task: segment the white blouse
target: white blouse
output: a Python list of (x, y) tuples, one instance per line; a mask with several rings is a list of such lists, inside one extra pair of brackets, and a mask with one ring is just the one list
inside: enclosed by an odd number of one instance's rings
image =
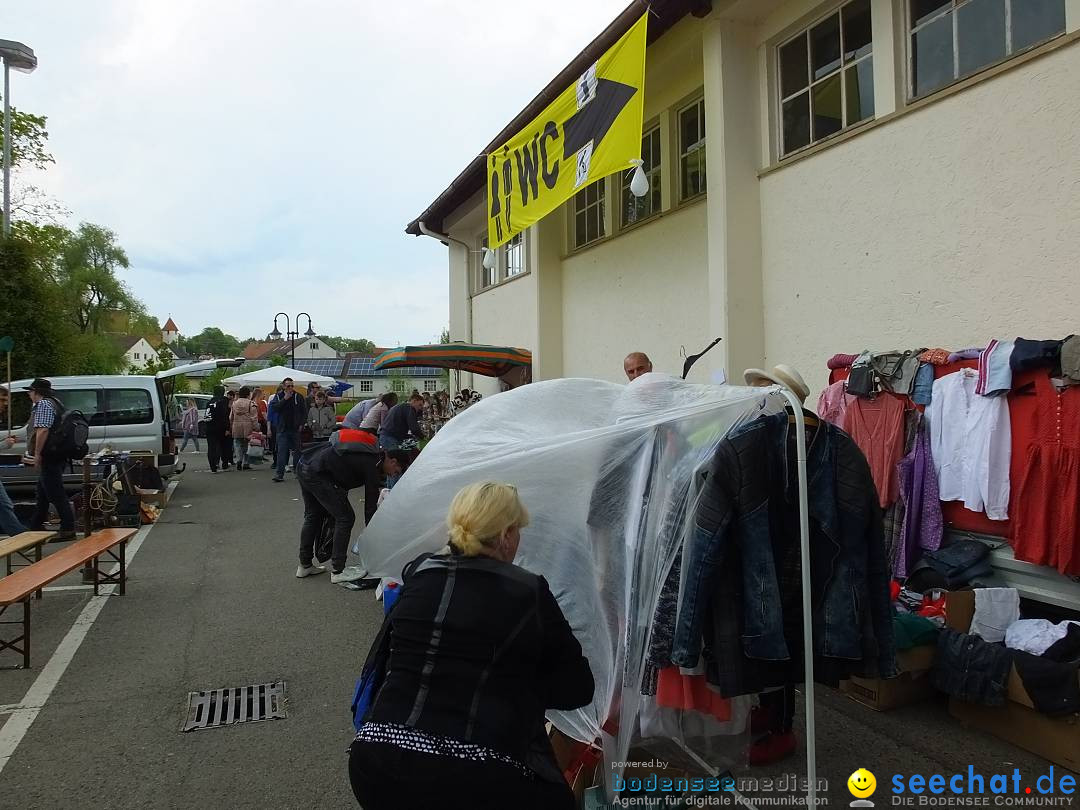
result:
[(990, 520), (1007, 520), (1010, 489), (1011, 429), (1007, 396), (988, 397), (975, 394), (978, 373), (970, 368), (934, 380), (931, 403), (924, 414), (929, 423), (933, 461), (939, 477), (940, 500), (945, 501), (962, 501), (966, 508), (977, 512), (984, 511)]

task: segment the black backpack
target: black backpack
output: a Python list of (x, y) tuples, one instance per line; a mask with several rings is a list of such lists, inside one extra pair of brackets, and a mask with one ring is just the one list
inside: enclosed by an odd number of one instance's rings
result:
[(62, 460), (67, 461), (83, 459), (89, 452), (88, 442), (89, 424), (83, 412), (79, 410), (65, 410), (60, 402), (52, 399), (57, 415), (53, 426), (50, 430), (42, 453), (43, 457), (53, 460)]

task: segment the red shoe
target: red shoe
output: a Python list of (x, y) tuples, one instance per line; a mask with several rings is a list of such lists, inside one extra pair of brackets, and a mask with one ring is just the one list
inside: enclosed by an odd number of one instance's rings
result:
[(753, 744), (749, 752), (749, 762), (751, 766), (762, 766), (777, 762), (789, 756), (795, 751), (797, 744), (797, 738), (793, 731), (783, 733), (770, 733)]

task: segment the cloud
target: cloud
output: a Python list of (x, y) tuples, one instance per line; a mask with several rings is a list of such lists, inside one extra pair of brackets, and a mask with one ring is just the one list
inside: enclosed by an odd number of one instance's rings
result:
[(266, 334), (277, 310), (308, 310), (319, 333), (368, 337), (383, 344), (426, 341), (437, 335), (448, 319), (447, 250), (432, 239), (407, 237), (402, 227), (429, 203), (515, 114), (626, 5), (622, 0), (552, 0), (541, 7), (517, 2), (426, 0), (394, 4), (332, 0), (300, 2), (240, 0), (96, 0), (43, 0), (6, 9), (5, 31), (35, 48), (41, 64), (36, 74), (14, 80), (12, 94), (17, 106), (47, 115), (57, 166), (35, 181), (72, 208), (74, 219), (104, 224), (117, 232), (133, 263), (126, 280), (155, 315), (172, 315), (188, 335), (212, 324), (241, 337)]

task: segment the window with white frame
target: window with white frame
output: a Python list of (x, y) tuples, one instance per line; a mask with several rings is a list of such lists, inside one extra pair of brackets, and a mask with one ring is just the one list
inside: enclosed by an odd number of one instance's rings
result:
[(424, 380), (423, 387), (424, 392), (428, 392), (433, 393), (437, 391), (438, 380)]
[(870, 0), (852, 0), (779, 46), (778, 55), (779, 116), (780, 156), (785, 156), (874, 116), (872, 33)]
[(374, 382), (371, 380), (360, 380), (359, 383), (359, 391), (362, 393), (369, 393), (373, 392), (374, 388)]
[(909, 48), (909, 95), (913, 98), (921, 97), (1064, 33), (1066, 0), (908, 0)]
[(391, 378), (390, 382), (391, 390), (395, 393), (401, 395), (405, 394), (408, 389), (407, 381), (404, 378), (397, 377)]
[(309, 347), (313, 350), (318, 350), (319, 348), (319, 343), (317, 342), (312, 342)]
[(573, 224), (572, 243), (574, 248), (581, 248), (605, 236), (606, 232), (605, 211), (605, 179), (601, 178), (576, 193), (573, 199)]
[[(504, 278), (511, 278), (525, 272), (525, 254), (523, 233), (518, 233), (503, 246)], [(432, 387), (432, 391), (437, 390)]]
[(635, 197), (629, 189), (635, 171), (624, 172), (621, 192), (622, 198), (622, 223), (624, 227), (645, 219), (661, 211), (661, 136), (660, 127), (656, 126), (643, 135), (641, 150), (642, 168), (649, 182), (649, 190), (644, 197)]
[(685, 201), (706, 192), (706, 140), (704, 99), (700, 99), (692, 104), (679, 110), (678, 115), (680, 170), (680, 200)]

